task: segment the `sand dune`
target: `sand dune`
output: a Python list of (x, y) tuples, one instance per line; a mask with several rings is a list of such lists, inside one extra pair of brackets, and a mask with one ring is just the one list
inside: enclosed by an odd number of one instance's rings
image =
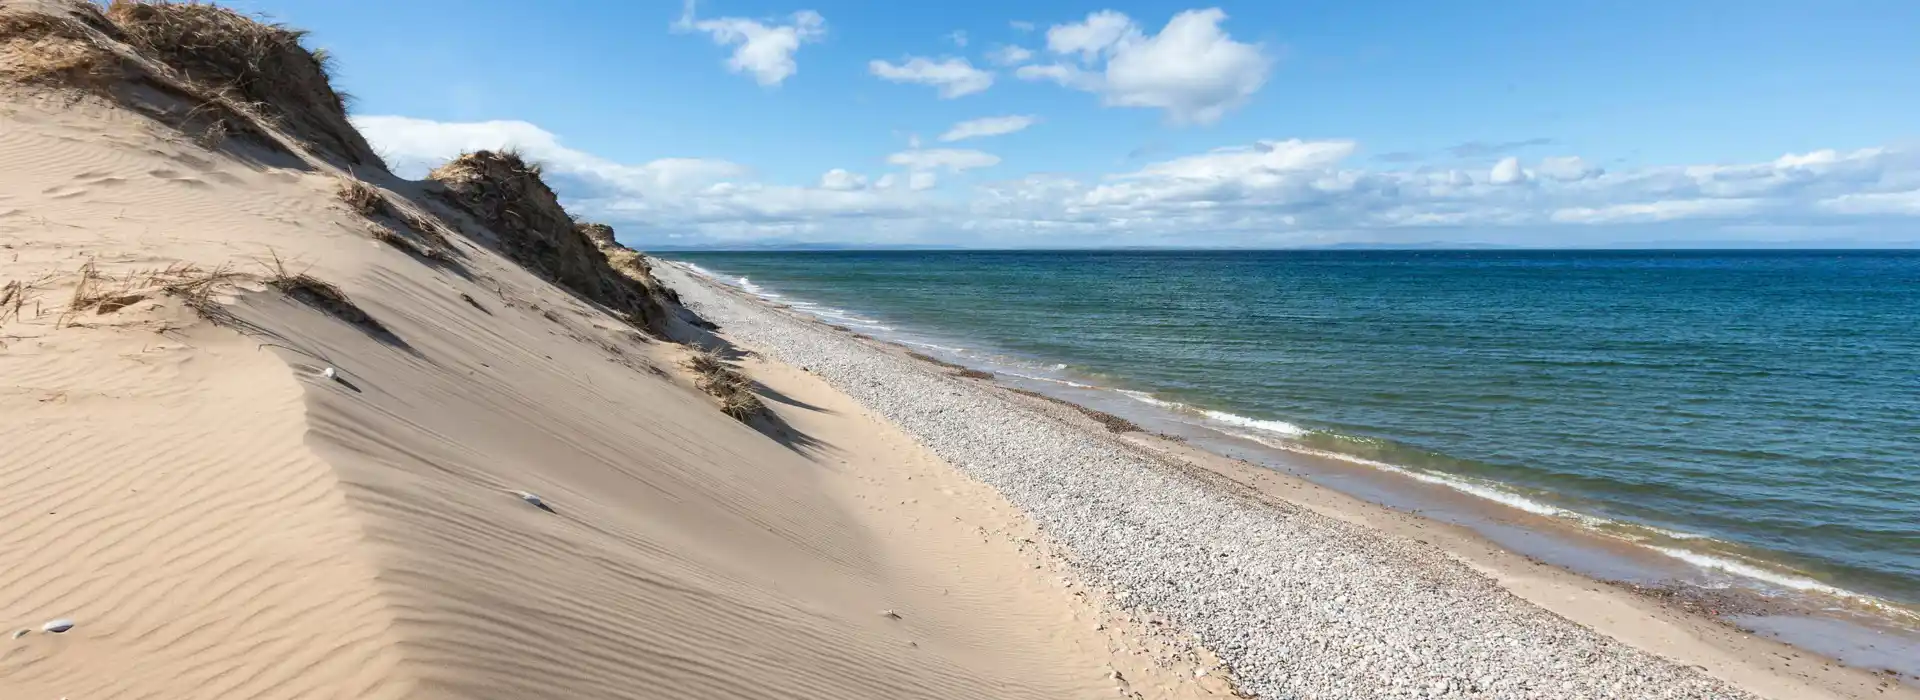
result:
[[(217, 140), (189, 98), (220, 104), (77, 2), (0, 2), (0, 43), (11, 60), (61, 50), (112, 67), (105, 87), (57, 76), (0, 81), (0, 286), (13, 281), (0, 338), (0, 622), (30, 633), (0, 642), (0, 698), (457, 698), (1064, 697), (1202, 697), (1226, 692), (1225, 680), (1197, 677), (1179, 649), (1130, 626), (1055, 568), (1017, 512), (806, 374), (745, 358), (773, 408), (751, 426), (723, 415), (680, 366), (697, 328), (616, 308), (657, 292), (590, 293), (529, 270), (510, 239), (437, 185), (394, 179), (321, 118), (231, 113)], [(365, 212), (338, 194), (352, 180), (365, 180), (382, 202)], [(328, 102), (316, 93), (264, 100), (266, 112)], [(37, 631), (53, 617), (76, 621), (64, 634)]]

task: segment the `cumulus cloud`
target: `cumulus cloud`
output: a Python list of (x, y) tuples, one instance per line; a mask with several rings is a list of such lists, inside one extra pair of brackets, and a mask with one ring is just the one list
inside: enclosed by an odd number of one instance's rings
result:
[(1019, 65), (1031, 60), (1034, 55), (1032, 51), (1016, 45), (1002, 45), (987, 53), (988, 60), (997, 65), (1004, 66), (1012, 66)]
[(882, 79), (899, 83), (913, 83), (934, 86), (942, 99), (950, 99), (980, 92), (989, 88), (993, 82), (993, 74), (973, 67), (965, 58), (950, 58), (938, 62), (922, 57), (910, 57), (904, 63), (896, 64), (883, 60), (874, 60), (869, 63), (869, 72)]
[(957, 123), (937, 139), (943, 142), (951, 142), (972, 138), (1001, 135), (1017, 132), (1025, 129), (1039, 121), (1037, 117), (1026, 115), (1010, 115), (975, 119)]
[(1078, 54), (1081, 60), (1090, 62), (1115, 49), (1124, 41), (1130, 43), (1141, 39), (1141, 33), (1131, 18), (1124, 14), (1113, 10), (1104, 10), (1091, 13), (1081, 22), (1056, 25), (1046, 32), (1048, 49), (1056, 54)]
[(595, 185), (621, 190), (675, 193), (690, 191), (726, 178), (746, 175), (748, 168), (723, 160), (691, 158), (664, 158), (637, 165), (622, 164), (561, 145), (557, 136), (525, 121), (497, 121), (452, 123), (393, 116), (359, 116), (352, 120), (370, 141), (379, 145), (398, 174), (422, 178), (429, 169), (465, 152), (487, 149), (515, 148), (544, 165), (549, 172), (581, 179)]
[(828, 171), (822, 177), (819, 185), (821, 189), (836, 191), (848, 191), (861, 189), (866, 186), (867, 181), (865, 177), (845, 170), (836, 168)]
[(1496, 185), (1506, 185), (1523, 183), (1528, 179), (1528, 175), (1520, 166), (1518, 158), (1514, 157), (1507, 157), (1500, 160), (1492, 169), (1489, 176), (1489, 182)]
[(1052, 64), (1023, 66), (1015, 75), (1026, 80), (1044, 80), (1100, 95), (1105, 105), (1162, 109), (1174, 124), (1211, 124), (1245, 102), (1264, 85), (1272, 61), (1260, 45), (1234, 41), (1219, 25), (1228, 17), (1222, 10), (1214, 8), (1184, 11), (1174, 16), (1157, 34), (1148, 35), (1127, 15), (1110, 9), (1091, 13), (1083, 21), (1053, 26), (1047, 33), (1047, 49), (1064, 60)]
[(1756, 162), (1658, 166), (1603, 171), (1574, 156), (1514, 160), (1497, 179), (1489, 168), (1399, 168), (1358, 157), (1359, 144), (1342, 140), (1269, 140), (1157, 160), (1105, 175), (1074, 177), (1036, 173), (963, 186), (941, 180), (1003, 164), (998, 156), (970, 149), (912, 147), (884, 158), (891, 172), (870, 179), (848, 169), (834, 169), (800, 186), (760, 182), (742, 165), (716, 159), (668, 158), (626, 164), (575, 149), (531, 123), (512, 121), (450, 123), (395, 117), (356, 117), (364, 134), (410, 177), (464, 150), (514, 145), (546, 164), (551, 182), (572, 210), (647, 235), (685, 234), (695, 241), (777, 237), (799, 240), (930, 241), (1009, 246), (1158, 243), (1283, 245), (1292, 242), (1331, 242), (1347, 238), (1535, 243), (1622, 241), (1613, 232), (1684, 223), (1696, 241), (1774, 225), (1806, 230), (1845, 225), (1898, 243), (1920, 215), (1920, 152), (1896, 149), (1818, 150)]
[(732, 72), (749, 74), (762, 86), (777, 86), (798, 71), (794, 56), (803, 42), (817, 41), (826, 35), (825, 19), (816, 11), (804, 10), (793, 13), (785, 23), (771, 23), (738, 17), (703, 19), (695, 18), (695, 0), (686, 0), (682, 15), (671, 27), (678, 32), (704, 32), (718, 45), (735, 47), (726, 64)]

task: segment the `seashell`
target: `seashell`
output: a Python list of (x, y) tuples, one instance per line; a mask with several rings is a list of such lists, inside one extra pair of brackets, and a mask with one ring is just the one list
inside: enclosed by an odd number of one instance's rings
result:
[(43, 631), (54, 633), (63, 633), (73, 628), (75, 624), (73, 620), (65, 618), (60, 618), (46, 622), (42, 627)]

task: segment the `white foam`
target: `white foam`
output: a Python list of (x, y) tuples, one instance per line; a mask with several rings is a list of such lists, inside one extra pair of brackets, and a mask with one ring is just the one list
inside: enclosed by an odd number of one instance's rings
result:
[(781, 298), (782, 295), (766, 291), (761, 287), (755, 284), (747, 277), (743, 276), (737, 278), (737, 283), (739, 287), (748, 292), (763, 298), (770, 299)]
[(1296, 425), (1282, 421), (1266, 420), (1252, 418), (1217, 410), (1203, 410), (1202, 414), (1213, 420), (1230, 425), (1281, 435), (1287, 437), (1299, 437), (1304, 435), (1309, 431)]
[(907, 340), (897, 340), (902, 344), (916, 346), (956, 353), (964, 353), (966, 349), (962, 348), (945, 346), (929, 343)]
[(1158, 399), (1151, 394), (1144, 392), (1122, 389), (1117, 389), (1118, 392), (1138, 401), (1159, 407), (1171, 409), (1183, 408), (1183, 405)]
[(1069, 380), (1025, 374), (1002, 369), (998, 369), (1000, 374), (1038, 381), (1059, 384), (1077, 388), (1096, 389), (1100, 387), (1092, 385), (1074, 382)]
[(1650, 549), (1699, 567), (1726, 572), (1796, 590), (1843, 596), (1852, 596), (1850, 592), (1810, 579), (1777, 572), (1741, 561), (1678, 548), (1650, 547)]
[(719, 276), (712, 272), (693, 263), (683, 263), (686, 269), (698, 275), (712, 279), (719, 279)]

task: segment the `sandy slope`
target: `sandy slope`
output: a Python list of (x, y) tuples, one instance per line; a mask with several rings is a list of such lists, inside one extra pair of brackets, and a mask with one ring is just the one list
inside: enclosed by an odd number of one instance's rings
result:
[[(454, 265), (427, 263), (367, 237), (364, 222), (334, 199), (337, 171), (316, 159), (206, 149), (164, 127), (90, 97), (13, 91), (0, 104), (0, 281), (33, 281), (33, 295), (0, 330), (0, 623), (27, 630), (58, 616), (76, 620), (72, 632), (0, 639), (0, 698), (380, 698), (1115, 697), (1117, 685), (1148, 697), (1198, 697), (1224, 691), (1224, 682), (1149, 660), (1169, 652), (1100, 613), (1096, 596), (1062, 582), (1012, 510), (802, 373), (755, 364), (782, 398), (769, 403), (791, 424), (774, 437), (725, 417), (680, 374), (681, 346), (650, 338), (460, 235)], [(232, 321), (217, 327), (149, 285), (130, 285), (138, 299), (110, 313), (63, 313), (85, 262), (112, 276), (181, 263), (259, 273), (272, 255), (339, 287), (391, 333), (375, 333), (241, 279), (228, 289)], [(414, 201), (425, 201), (417, 184), (359, 174)], [(551, 512), (524, 503), (517, 491), (539, 493)]]

